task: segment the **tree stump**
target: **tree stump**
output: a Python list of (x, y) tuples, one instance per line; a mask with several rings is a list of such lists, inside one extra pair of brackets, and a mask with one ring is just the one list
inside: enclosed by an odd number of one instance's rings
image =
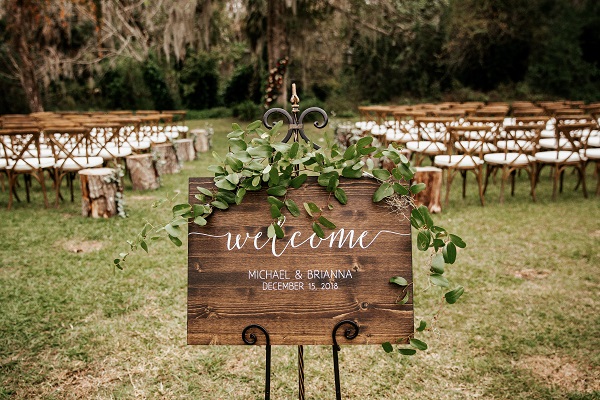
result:
[(101, 218), (108, 218), (118, 214), (118, 201), (123, 198), (122, 187), (119, 183), (120, 179), (113, 168), (92, 168), (79, 171), (82, 193), (82, 214), (84, 217)]
[(126, 161), (127, 169), (129, 172), (132, 184), (134, 190), (152, 190), (160, 188), (160, 184), (158, 172), (154, 163), (152, 154), (145, 154), (131, 155), (126, 157)]
[(194, 143), (193, 139), (179, 139), (173, 141), (176, 151), (177, 157), (179, 162), (192, 161), (196, 158), (196, 151), (194, 147)]
[(210, 151), (211, 145), (210, 137), (206, 129), (194, 129), (190, 132), (194, 138), (194, 147), (197, 152), (205, 152)]
[(156, 160), (156, 168), (158, 172), (159, 176), (170, 174), (179, 173), (181, 168), (178, 161), (176, 152), (174, 146), (170, 143), (164, 143), (160, 144), (154, 144), (152, 147), (152, 152), (155, 156)]
[(415, 198), (417, 205), (426, 205), (431, 213), (438, 213), (442, 211), (441, 202), (442, 172), (440, 168), (428, 166), (430, 167), (417, 167), (415, 175), (413, 179), (413, 183), (423, 183), (426, 185), (426, 189), (418, 193)]

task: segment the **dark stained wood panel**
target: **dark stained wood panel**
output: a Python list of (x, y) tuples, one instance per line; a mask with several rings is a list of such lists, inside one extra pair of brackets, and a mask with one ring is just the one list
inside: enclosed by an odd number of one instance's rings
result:
[[(341, 185), (348, 195), (348, 204), (343, 206), (316, 183), (315, 178), (310, 178), (300, 189), (289, 189), (287, 196), (296, 202), (303, 215), (294, 219), (284, 208), (286, 220), (283, 226), (285, 237), (274, 241), (267, 238), (267, 226), (272, 222), (266, 191), (248, 192), (241, 206), (232, 205), (227, 211), (216, 210), (204, 228), (190, 223), (188, 242), (188, 344), (244, 344), (241, 335), (245, 327), (252, 324), (259, 324), (267, 330), (273, 345), (301, 345), (332, 344), (331, 332), (337, 322), (350, 319), (359, 324), (360, 334), (351, 341), (344, 340), (340, 328), (338, 339), (339, 344), (378, 344), (412, 335), (414, 323), (412, 296), (405, 305), (396, 304), (403, 289), (388, 282), (391, 276), (401, 276), (412, 282), (411, 228), (409, 220), (392, 212), (385, 202), (374, 204), (371, 198), (379, 183), (368, 179), (342, 181)], [(303, 209), (303, 203), (311, 201), (324, 209), (323, 215), (336, 224), (334, 231), (324, 228), (326, 239), (322, 240), (312, 234), (311, 219)], [(197, 186), (214, 188), (212, 178), (190, 178), (190, 204), (196, 203)], [(262, 335), (258, 335), (259, 344), (265, 344)], [(327, 210), (328, 201), (334, 206), (333, 210)]]

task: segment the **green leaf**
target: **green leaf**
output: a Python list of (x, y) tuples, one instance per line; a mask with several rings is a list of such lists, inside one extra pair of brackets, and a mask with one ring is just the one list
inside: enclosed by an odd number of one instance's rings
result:
[(404, 179), (403, 178), (402, 175), (399, 170), (398, 167), (396, 167), (392, 169), (391, 172), (395, 179), (400, 180)]
[(212, 192), (206, 188), (200, 187), (195, 188), (201, 193), (204, 195), (212, 198), (213, 196)]
[(273, 185), (278, 185), (279, 183), (279, 174), (276, 166), (273, 166), (269, 172), (269, 182)]
[(327, 228), (331, 229), (335, 229), (336, 227), (336, 225), (323, 216), (321, 216), (318, 218), (318, 222)]
[(307, 175), (305, 174), (301, 174), (291, 180), (291, 186), (296, 189), (298, 189), (307, 180)]
[(461, 248), (465, 248), (466, 246), (466, 244), (460, 237), (453, 234), (449, 234), (449, 237), (450, 241), (458, 247)]
[(362, 171), (361, 169), (355, 170), (350, 166), (346, 167), (342, 170), (342, 176), (346, 177), (347, 178), (361, 178), (362, 176)]
[(388, 342), (386, 342), (382, 344), (382, 346), (383, 350), (387, 353), (389, 353), (393, 352), (393, 346)]
[(423, 351), (427, 350), (428, 346), (426, 343), (418, 339), (412, 338), (410, 340), (410, 345), (419, 350)]
[(226, 179), (231, 183), (235, 185), (236, 185), (239, 183), (240, 179), (238, 174), (237, 173), (233, 173), (228, 175), (224, 178)]
[(237, 172), (241, 171), (243, 167), (243, 163), (239, 160), (229, 155), (227, 155), (225, 161), (225, 162), (233, 171)]
[(275, 228), (274, 225), (276, 224), (270, 224), (267, 229), (267, 234), (268, 238), (272, 238), (276, 236)]
[(455, 262), (457, 253), (456, 246), (451, 242), (447, 242), (445, 246), (442, 251), (445, 262), (449, 264), (453, 264)]
[(321, 209), (315, 204), (311, 202), (305, 203), (307, 202), (303, 203), (304, 207), (308, 214), (312, 217), (316, 214), (321, 212)]
[(435, 273), (430, 275), (430, 279), (432, 283), (433, 284), (437, 286), (449, 288), (449, 282), (443, 275)]
[(313, 221), (312, 228), (315, 233), (319, 238), (324, 239), (325, 237), (324, 231), (323, 230), (319, 224)]
[(420, 213), (427, 228), (430, 228), (434, 226), (434, 224), (428, 209), (425, 205), (418, 207)]
[(367, 155), (377, 150), (377, 148), (375, 147), (367, 147), (358, 150), (359, 154), (363, 156)]
[(229, 204), (234, 204), (235, 202), (235, 193), (231, 191), (221, 190), (215, 195), (216, 199)]
[(275, 232), (277, 238), (282, 239), (284, 236), (284, 232), (280, 225), (276, 224), (273, 224)]
[(393, 195), (394, 191), (392, 187), (389, 183), (385, 182), (374, 192), (373, 197), (373, 202), (378, 202), (389, 196)]
[(445, 264), (443, 254), (439, 253), (433, 257), (431, 266), (431, 270), (436, 273), (439, 274), (443, 274), (445, 269)]
[(451, 291), (446, 293), (445, 296), (446, 301), (450, 304), (454, 304), (461, 297), (464, 292), (464, 287), (460, 286), (455, 289)]
[(267, 190), (267, 194), (274, 196), (284, 196), (287, 192), (287, 188), (283, 186), (275, 186), (273, 187), (272, 187)]
[(424, 219), (423, 218), (418, 208), (416, 208), (411, 211), (411, 225), (418, 229), (419, 229), (425, 225)]
[(207, 211), (204, 206), (205, 205), (195, 204), (192, 207), (193, 211), (193, 215), (194, 217), (205, 214)]
[(200, 226), (204, 226), (208, 223), (207, 222), (205, 218), (201, 216), (198, 216), (194, 219), (194, 223)]
[(337, 187), (334, 192), (334, 195), (337, 200), (343, 205), (347, 204), (348, 199), (346, 194), (344, 190), (342, 188), (338, 187)]
[(291, 147), (288, 154), (290, 158), (294, 158), (297, 156), (299, 148), (299, 144), (298, 142), (294, 142)]
[(269, 145), (262, 145), (254, 147), (249, 147), (247, 148), (247, 152), (253, 157), (263, 158), (267, 158), (271, 156), (273, 150), (271, 146)]
[(416, 194), (420, 192), (426, 188), (426, 185), (423, 183), (417, 183), (419, 184), (415, 184), (411, 185), (410, 189), (411, 193)]
[(178, 238), (169, 234), (168, 236), (172, 243), (179, 247), (182, 246), (182, 241)]
[(408, 356), (411, 356), (416, 354), (416, 350), (415, 349), (405, 348), (399, 348), (398, 350), (400, 354)]
[(171, 225), (172, 224), (167, 224), (164, 228), (166, 232), (170, 235), (175, 237), (179, 237), (183, 235), (183, 232), (179, 227)]
[(292, 200), (290, 199), (286, 199), (285, 201), (285, 205), (290, 213), (295, 217), (297, 217), (301, 215), (299, 208), (296, 203)]
[(334, 192), (335, 190), (339, 184), (339, 178), (336, 174), (336, 176), (331, 177), (327, 186), (327, 191), (330, 192)]
[(257, 120), (251, 123), (246, 127), (246, 131), (249, 131), (254, 130), (260, 127), (261, 125), (261, 121), (259, 120)]
[(385, 181), (390, 178), (391, 175), (389, 171), (385, 169), (374, 169), (372, 172), (375, 177), (380, 180)]
[(427, 323), (423, 320), (421, 320), (418, 327), (415, 329), (420, 332), (421, 332), (425, 330), (427, 326)]
[(174, 217), (180, 216), (189, 212), (192, 210), (192, 206), (190, 204), (184, 203), (186, 204), (178, 204), (174, 206), (173, 205), (172, 212)]
[(417, 237), (417, 248), (421, 251), (425, 251), (429, 248), (430, 240), (430, 235), (428, 235), (428, 231), (419, 231)]
[(259, 185), (260, 183), (260, 178), (261, 180), (260, 174), (259, 176), (255, 176), (252, 181), (252, 186), (256, 186), (255, 187)]
[(187, 219), (181, 217), (176, 217), (172, 222), (171, 220), (170, 225), (177, 227), (184, 225), (188, 223)]
[(241, 139), (237, 138), (232, 138), (228, 140), (230, 150), (233, 152), (241, 151), (245, 151), (247, 147), (247, 145), (245, 141)]
[(240, 138), (244, 133), (244, 131), (240, 129), (237, 129), (227, 134), (227, 138)]
[(232, 130), (242, 130), (242, 129), (239, 124), (235, 123), (232, 123)]
[(272, 218), (278, 218), (281, 216), (281, 212), (279, 208), (276, 206), (271, 204), (270, 211)]
[(213, 173), (218, 175), (222, 174), (226, 174), (226, 170), (221, 166), (217, 165), (211, 165), (207, 167), (208, 171), (213, 172)]
[(226, 179), (222, 179), (220, 180), (215, 182), (215, 184), (218, 188), (226, 190), (234, 190), (236, 189), (236, 185), (232, 184), (231, 182)]
[(373, 137), (371, 136), (365, 136), (357, 141), (356, 146), (358, 148), (366, 147), (366, 146), (370, 145), (373, 141)]
[(413, 178), (414, 174), (413, 173), (407, 165), (403, 164), (399, 164), (397, 167), (400, 173), (405, 180), (408, 181)]
[(229, 207), (230, 206), (226, 203), (219, 200), (216, 200), (210, 203), (210, 204), (219, 209), (224, 210), (228, 209)]
[(392, 186), (395, 192), (400, 195), (408, 195), (409, 193), (408, 189), (404, 186), (398, 183), (394, 183)]
[(357, 152), (356, 149), (356, 144), (348, 147), (344, 153), (343, 158), (347, 160), (350, 160), (354, 158)]
[(272, 196), (269, 196), (267, 199), (268, 202), (273, 205), (277, 206), (277, 208), (281, 208), (284, 206), (284, 202), (277, 198)]
[(410, 297), (410, 294), (407, 292), (403, 298), (397, 302), (397, 304), (402, 305), (406, 304), (408, 301)]
[(143, 240), (140, 243), (140, 247), (147, 253), (149, 252), (148, 249), (147, 243)]
[(404, 278), (399, 276), (395, 276), (395, 277), (390, 278), (389, 282), (401, 286), (407, 286), (408, 284), (407, 280)]
[(219, 163), (223, 163), (224, 161), (218, 153), (214, 151), (212, 151), (212, 155), (214, 159), (215, 158)]
[(239, 188), (236, 193), (235, 198), (235, 202), (237, 205), (241, 204), (242, 201), (246, 193), (246, 189), (243, 188)]

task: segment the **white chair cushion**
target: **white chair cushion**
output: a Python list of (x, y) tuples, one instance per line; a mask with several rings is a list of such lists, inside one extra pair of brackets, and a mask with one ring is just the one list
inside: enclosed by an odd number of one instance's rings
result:
[(5, 158), (0, 158), (0, 169), (5, 169), (8, 164)]
[(150, 148), (151, 144), (151, 141), (148, 139), (142, 139), (144, 140), (136, 141), (132, 141), (129, 143), (134, 150), (144, 150)]
[(414, 141), (418, 140), (417, 135), (408, 133), (395, 132), (391, 133), (390, 132), (386, 133), (386, 138), (389, 142), (406, 143), (410, 141)]
[(426, 154), (438, 154), (447, 152), (447, 147), (443, 143), (427, 141), (412, 141), (406, 143), (406, 148), (412, 151), (421, 153)]
[(490, 132), (481, 133), (475, 132), (467, 131), (463, 133), (462, 137), (470, 141), (478, 141), (482, 139), (486, 141), (493, 141), (494, 139), (494, 133)]
[(439, 155), (434, 158), (434, 165), (442, 167), (468, 168), (473, 168), (483, 164), (483, 160), (478, 157), (474, 156), (454, 155)]
[(479, 151), (483, 144), (482, 153), (492, 153), (498, 150), (496, 146), (490, 143), (485, 142), (483, 143), (479, 141), (460, 141), (455, 143), (455, 148), (460, 151), (465, 152)]
[(600, 160), (600, 148), (588, 148), (585, 150), (580, 150), (580, 154), (588, 159), (598, 161), (596, 160)]
[(504, 141), (498, 141), (497, 144), (498, 149), (504, 150), (505, 149), (512, 152), (518, 152), (520, 149), (524, 151), (529, 152), (534, 151), (535, 147), (534, 143), (524, 140), (506, 140)]
[(508, 165), (523, 166), (529, 164), (535, 160), (532, 156), (516, 153), (492, 153), (484, 155), (484, 161), (491, 164)]
[(556, 149), (560, 148), (562, 150), (572, 150), (573, 147), (571, 143), (568, 139), (564, 138), (560, 138), (558, 142), (558, 147), (557, 145), (557, 141), (555, 138), (549, 139), (551, 138), (546, 138), (544, 139), (540, 139), (539, 143), (540, 147), (550, 149)]
[(40, 169), (48, 168), (53, 167), (55, 162), (53, 158), (46, 157), (38, 159), (39, 158), (27, 158), (13, 162), (9, 161), (9, 163), (6, 167), (7, 170), (11, 170), (17, 172), (28, 172)]
[(568, 151), (546, 151), (542, 152), (538, 152), (535, 156), (536, 161), (547, 163), (555, 163), (574, 162), (578, 162), (586, 159), (583, 157), (579, 154), (574, 152)]
[(74, 157), (72, 158), (59, 160), (55, 165), (55, 168), (59, 168), (65, 171), (78, 171), (82, 169), (91, 168), (97, 167), (102, 165), (104, 161), (102, 157)]
[(591, 136), (590, 138), (589, 136), (587, 143), (588, 147), (600, 147), (600, 136)]
[(127, 156), (132, 154), (132, 150), (131, 147), (122, 147), (119, 149), (115, 147), (108, 147), (99, 151), (97, 155), (101, 157), (105, 160), (110, 160), (114, 158), (123, 158)]
[(546, 129), (541, 131), (541, 138), (555, 138), (555, 134), (554, 129)]

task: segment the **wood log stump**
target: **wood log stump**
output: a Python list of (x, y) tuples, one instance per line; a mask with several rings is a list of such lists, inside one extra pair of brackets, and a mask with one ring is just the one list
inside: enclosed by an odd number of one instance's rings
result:
[(423, 183), (426, 185), (426, 189), (418, 193), (415, 198), (417, 205), (426, 205), (431, 213), (438, 213), (442, 211), (441, 202), (442, 173), (442, 169), (435, 167), (427, 166), (429, 167), (416, 167), (417, 170), (413, 179), (413, 183)]
[(148, 154), (140, 154), (127, 156), (126, 161), (127, 169), (129, 172), (132, 184), (134, 190), (154, 190), (160, 187), (159, 175), (154, 162), (152, 154), (146, 153)]
[(191, 161), (195, 160), (196, 156), (196, 151), (194, 147), (194, 143), (193, 139), (179, 139), (173, 141), (176, 151), (177, 157), (180, 162)]
[(160, 144), (154, 144), (152, 147), (152, 152), (155, 156), (156, 162), (156, 168), (158, 172), (159, 176), (170, 174), (179, 173), (181, 169), (174, 146), (170, 143), (164, 143)]
[(210, 139), (207, 129), (194, 129), (190, 131), (190, 132), (194, 138), (194, 147), (197, 152), (205, 152), (209, 151), (211, 146)]
[(119, 178), (114, 169), (108, 168), (92, 168), (79, 171), (82, 194), (82, 214), (84, 217), (101, 218), (108, 218), (119, 214), (118, 200), (123, 198), (122, 187), (119, 183)]

